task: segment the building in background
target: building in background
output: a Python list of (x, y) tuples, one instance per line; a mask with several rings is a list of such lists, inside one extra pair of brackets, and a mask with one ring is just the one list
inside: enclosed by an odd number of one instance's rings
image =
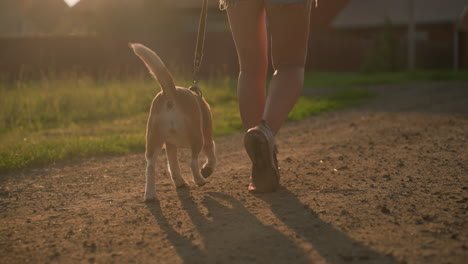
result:
[[(175, 64), (182, 71), (191, 71), (202, 0), (81, 0), (70, 8), (63, 0), (0, 0), (0, 73), (14, 76), (23, 71), (37, 72), (46, 69), (62, 71), (79, 70), (92, 72), (97, 75), (103, 72), (134, 73), (145, 69), (127, 47), (127, 42), (142, 42), (156, 50), (168, 64)], [(331, 1), (319, 1), (318, 7), (313, 6), (311, 12), (311, 30), (306, 68), (313, 71), (391, 71), (405, 69), (406, 43), (408, 16), (407, 9), (409, 0), (335, 0)], [(413, 0), (415, 5), (417, 69), (452, 69), (454, 65), (460, 68), (468, 68), (468, 12), (465, 8), (467, 0)], [(238, 74), (237, 57), (225, 11), (220, 11), (217, 0), (210, 0), (206, 34), (203, 70), (205, 74)]]
[[(415, 37), (416, 43), (416, 65), (423, 68), (451, 68), (455, 65), (467, 66), (465, 55), (468, 49), (467, 36), (467, 14), (464, 10), (468, 7), (468, 1), (464, 0), (414, 0), (414, 20), (416, 27)], [(392, 31), (399, 40), (404, 58), (406, 54), (406, 45), (408, 41), (409, 0), (352, 0), (338, 13), (331, 26), (341, 33), (365, 39), (372, 39), (386, 27), (390, 26)]]
[(0, 37), (14, 37), (40, 35), (59, 34), (66, 33), (63, 22), (69, 10), (68, 5), (62, 0), (43, 0), (39, 1), (35, 0), (2, 0), (0, 3)]

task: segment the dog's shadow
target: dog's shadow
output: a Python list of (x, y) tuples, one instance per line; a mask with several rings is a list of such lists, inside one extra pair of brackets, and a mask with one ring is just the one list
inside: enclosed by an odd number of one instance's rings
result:
[(157, 222), (162, 231), (166, 233), (167, 237), (170, 241), (176, 250), (179, 256), (183, 259), (185, 263), (189, 263), (193, 260), (201, 260), (206, 259), (206, 254), (201, 250), (197, 249), (195, 244), (192, 243), (191, 239), (187, 238), (180, 234), (175, 230), (171, 224), (164, 215), (161, 207), (161, 203), (157, 197), (156, 199), (150, 202), (146, 202), (146, 206)]
[[(311, 252), (299, 247), (291, 238), (282, 232), (280, 228), (264, 224), (254, 215), (246, 209), (240, 201), (229, 195), (217, 192), (206, 193), (201, 203), (208, 210), (208, 214), (202, 214), (197, 205), (192, 201), (189, 189), (178, 189), (177, 193), (183, 209), (187, 212), (199, 234), (203, 247), (199, 247), (190, 239), (180, 235), (168, 221), (162, 211), (159, 201), (147, 203), (147, 207), (176, 250), (178, 254), (185, 263), (280, 263), (287, 260), (288, 263), (312, 263)], [(294, 231), (307, 242), (312, 244), (313, 250), (329, 263), (348, 263), (352, 261), (374, 263), (398, 263), (393, 257), (380, 254), (372, 250), (361, 243), (354, 240), (317, 217), (313, 211), (308, 217), (304, 215), (304, 205), (288, 190), (283, 188), (275, 193), (258, 197), (271, 205), (271, 209), (276, 217), (282, 221), (289, 229)]]

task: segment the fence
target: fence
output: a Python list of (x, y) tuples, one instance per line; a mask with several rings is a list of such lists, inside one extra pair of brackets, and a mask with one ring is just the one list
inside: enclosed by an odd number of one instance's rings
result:
[[(32, 77), (50, 71), (59, 73), (73, 71), (86, 72), (93, 75), (110, 74), (118, 74), (122, 75), (133, 74), (143, 71), (144, 67), (128, 47), (129, 39), (109, 37), (88, 36), (84, 37), (70, 37), (33, 37), (0, 39), (0, 74), (8, 76), (28, 75)], [(143, 43), (155, 50), (168, 65), (177, 65), (177, 70), (183, 70), (192, 68), (195, 36), (181, 36), (171, 41), (154, 39), (134, 39), (133, 41)], [(230, 41), (225, 40), (227, 36), (211, 34), (207, 38), (205, 61), (204, 67), (205, 73), (217, 69), (236, 66), (233, 62), (237, 59), (233, 45)], [(229, 72), (234, 69), (224, 69)]]
[[(122, 38), (95, 36), (32, 37), (0, 39), (0, 75), (15, 78), (19, 76), (35, 77), (46, 72), (60, 73), (74, 71), (85, 72), (97, 77), (106, 74), (129, 75), (144, 72), (145, 68), (128, 47), (128, 41), (140, 42), (154, 49), (172, 70), (184, 73), (190, 73), (192, 65), (196, 35), (192, 34), (163, 39), (153, 38)], [(355, 38), (336, 35), (314, 35), (310, 37), (306, 69), (316, 71), (359, 71), (373, 46), (373, 41), (369, 39)], [(237, 57), (233, 41), (230, 34), (225, 32), (217, 33), (209, 32), (206, 37), (203, 68), (201, 74), (223, 74), (236, 75), (238, 70)], [(420, 51), (419, 68), (451, 68), (449, 47), (425, 43)], [(401, 57), (404, 59), (406, 50), (402, 44), (400, 48)]]

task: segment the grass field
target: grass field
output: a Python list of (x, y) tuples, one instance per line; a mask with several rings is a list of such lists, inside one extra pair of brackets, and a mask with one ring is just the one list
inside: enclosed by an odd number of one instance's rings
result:
[[(14, 82), (0, 81), (0, 173), (10, 172), (18, 169), (43, 165), (65, 160), (101, 155), (110, 155), (144, 151), (144, 137), (147, 114), (152, 98), (159, 90), (157, 83), (143, 76), (130, 79), (109, 78), (97, 81), (86, 76), (71, 74), (62, 77), (53, 76), (34, 81), (22, 80)], [(290, 115), (290, 119), (298, 120), (311, 115), (347, 107), (357, 104), (373, 95), (362, 88), (353, 87), (372, 84), (448, 80), (468, 80), (468, 73), (436, 72), (417, 72), (411, 73), (376, 74), (372, 75), (354, 74), (306, 73), (305, 89), (328, 86), (337, 86), (345, 88), (336, 94), (319, 98), (301, 97)], [(214, 78), (200, 84), (213, 111), (214, 125), (214, 132), (217, 136), (236, 132), (241, 129), (241, 125), (236, 102), (236, 81), (229, 78)], [(188, 80), (177, 85), (190, 86)]]

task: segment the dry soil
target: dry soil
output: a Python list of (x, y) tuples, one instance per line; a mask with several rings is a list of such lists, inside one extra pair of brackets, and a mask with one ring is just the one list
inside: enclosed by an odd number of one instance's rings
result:
[[(242, 147), (242, 134), (216, 138), (220, 164), (206, 186), (174, 189), (166, 171), (164, 154), (159, 157), (156, 201), (148, 204), (143, 201), (145, 164), (143, 153), (125, 156), (88, 159), (0, 176), (0, 263), (468, 263), (468, 147), (468, 83), (449, 82), (366, 87), (380, 95), (366, 104), (350, 109), (311, 117), (306, 120), (286, 124), (278, 136), (282, 188), (273, 194), (254, 195), (247, 192), (250, 169), (249, 160)], [(184, 176), (190, 176), (188, 153), (182, 153), (180, 158)]]

